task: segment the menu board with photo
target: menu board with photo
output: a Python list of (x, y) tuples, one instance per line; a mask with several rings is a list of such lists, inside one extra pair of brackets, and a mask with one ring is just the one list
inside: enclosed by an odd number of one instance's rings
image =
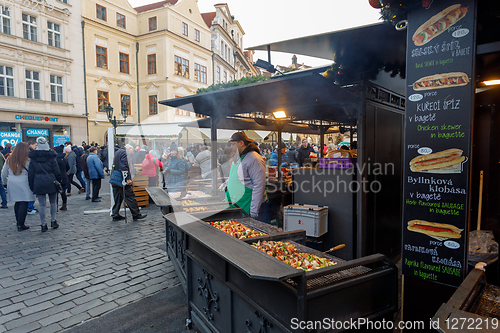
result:
[(465, 276), (467, 268), (468, 208), (472, 113), (475, 84), (474, 73), (476, 15), (476, 0), (458, 1), (443, 0), (435, 2), (428, 8), (420, 8), (408, 14), (407, 51), (405, 142), (402, 260), (402, 270), (404, 275), (453, 286), (459, 286)]

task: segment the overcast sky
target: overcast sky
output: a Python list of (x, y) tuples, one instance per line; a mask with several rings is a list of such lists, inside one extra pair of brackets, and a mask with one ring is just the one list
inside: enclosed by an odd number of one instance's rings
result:
[[(198, 6), (202, 13), (215, 11), (214, 4), (221, 3), (227, 3), (231, 13), (240, 23), (245, 32), (243, 43), (245, 48), (269, 43), (344, 29), (379, 22), (380, 15), (379, 10), (372, 8), (367, 0), (254, 0), (250, 1), (240, 0), (198, 0)], [(271, 58), (273, 65), (282, 65), (287, 66), (291, 64), (291, 55), (272, 51)], [(332, 60), (325, 60), (298, 55), (298, 62), (313, 66), (331, 64)], [(128, 0), (133, 7), (158, 2), (154, 0)], [(257, 51), (253, 60), (262, 59), (267, 61), (267, 52)]]

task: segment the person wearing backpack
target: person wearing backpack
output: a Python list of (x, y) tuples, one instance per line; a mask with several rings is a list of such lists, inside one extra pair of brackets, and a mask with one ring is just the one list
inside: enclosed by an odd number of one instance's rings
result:
[(148, 176), (149, 178), (149, 187), (154, 187), (156, 186), (157, 176), (158, 175), (157, 168), (162, 168), (165, 166), (164, 165), (160, 160), (155, 157), (156, 153), (154, 150), (150, 150), (148, 154), (146, 154), (144, 159), (142, 162), (142, 175), (144, 176)]

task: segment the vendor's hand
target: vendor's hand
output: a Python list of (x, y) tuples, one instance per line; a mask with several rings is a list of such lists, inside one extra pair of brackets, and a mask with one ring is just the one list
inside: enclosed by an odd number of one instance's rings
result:
[(131, 185), (132, 183), (131, 179), (127, 179), (127, 181), (126, 179), (127, 185)]
[(257, 213), (253, 213), (251, 212), (250, 214), (251, 218), (256, 219), (258, 218), (259, 214)]
[(219, 190), (224, 191), (226, 190), (227, 184), (226, 183), (222, 183), (219, 187)]

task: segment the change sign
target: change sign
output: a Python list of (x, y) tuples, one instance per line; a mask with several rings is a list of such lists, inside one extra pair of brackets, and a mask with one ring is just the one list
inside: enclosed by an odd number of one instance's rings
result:
[(16, 132), (0, 132), (0, 144), (1, 146), (5, 146), (6, 143), (11, 143), (13, 147), (14, 146), (18, 143), (22, 141), (22, 133)]
[(405, 168), (404, 181), (402, 270), (404, 275), (458, 287), (465, 277), (467, 266), (467, 231), (471, 131), (474, 88), (475, 26), (475, 0), (458, 1), (443, 0), (434, 2), (429, 9), (420, 8), (409, 13), (407, 37), (407, 73), (405, 135)]

